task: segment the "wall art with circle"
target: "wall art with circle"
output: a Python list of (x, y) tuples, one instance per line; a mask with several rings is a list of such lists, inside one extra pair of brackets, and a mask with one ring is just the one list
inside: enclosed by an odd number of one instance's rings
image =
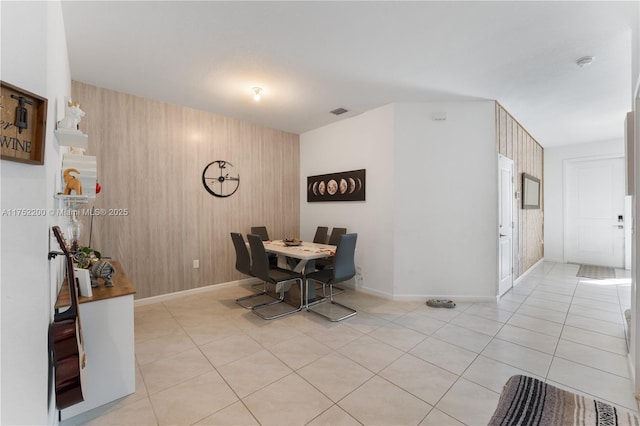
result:
[(307, 176), (307, 202), (344, 201), (365, 201), (366, 169), (312, 176)]

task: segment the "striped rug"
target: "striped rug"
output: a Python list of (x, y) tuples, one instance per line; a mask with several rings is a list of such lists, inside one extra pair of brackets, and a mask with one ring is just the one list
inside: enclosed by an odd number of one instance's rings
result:
[(489, 426), (535, 426), (587, 425), (599, 426), (640, 425), (639, 419), (630, 412), (619, 409), (609, 404), (595, 400), (567, 391), (558, 388), (531, 377), (520, 375), (510, 377), (505, 385), (499, 399), (498, 406), (489, 422)]
[(579, 277), (597, 279), (607, 279), (616, 277), (614, 268), (610, 267), (593, 265), (586, 265), (582, 264), (580, 267), (576, 276)]

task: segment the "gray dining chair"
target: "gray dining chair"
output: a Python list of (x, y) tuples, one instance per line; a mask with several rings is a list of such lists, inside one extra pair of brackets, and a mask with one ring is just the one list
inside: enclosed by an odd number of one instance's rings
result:
[[(340, 303), (336, 302), (333, 298), (335, 294), (333, 290), (335, 284), (347, 281), (354, 277), (356, 273), (354, 260), (357, 237), (356, 233), (341, 235), (340, 240), (335, 255), (335, 259), (333, 268), (328, 268), (307, 274), (305, 286), (307, 295), (305, 305), (308, 310), (324, 317), (332, 321), (340, 321), (356, 315), (356, 310)], [(316, 304), (312, 307), (309, 307), (308, 293), (309, 281), (322, 283), (324, 295), (325, 286), (329, 286), (329, 298), (323, 302)], [(334, 313), (338, 313), (337, 317)]]
[(266, 226), (252, 226), (251, 229), (251, 234), (258, 235), (259, 235), (262, 241), (268, 241), (270, 240)]
[[(270, 240), (266, 226), (251, 226), (251, 234), (259, 235), (262, 241), (270, 241)], [(277, 267), (278, 262), (277, 255), (273, 254), (268, 255), (270, 267)]]
[[(339, 245), (341, 235), (346, 234), (346, 228), (336, 228), (334, 227), (331, 232), (327, 244), (337, 246)], [(321, 259), (318, 259), (315, 264), (317, 269), (322, 270), (326, 268), (332, 267), (334, 259), (333, 256)]]
[[(280, 297), (277, 304), (259, 307), (252, 309), (254, 313), (262, 318), (267, 320), (276, 318), (291, 314), (299, 311), (304, 307), (303, 290), (303, 275), (293, 271), (276, 267), (270, 267), (268, 257), (264, 245), (260, 236), (255, 234), (251, 234), (247, 236), (251, 250), (252, 262), (251, 267), (251, 271), (254, 276), (266, 282), (275, 286), (276, 293), (280, 293)], [(286, 282), (297, 281), (299, 285), (300, 293), (300, 302), (298, 307), (292, 307), (285, 302)]]
[(328, 227), (324, 226), (318, 226), (314, 237), (313, 239), (313, 243), (326, 244), (327, 242), (328, 231)]
[(330, 245), (339, 245), (341, 236), (345, 234), (346, 234), (347, 230), (348, 229), (340, 227), (336, 228), (334, 227), (331, 232), (328, 243)]
[[(241, 273), (250, 277), (255, 277), (251, 270), (251, 258), (242, 234), (233, 232), (230, 233), (236, 254), (236, 259), (235, 268)], [(267, 284), (264, 280), (262, 286), (262, 291), (256, 294), (253, 294), (236, 299), (237, 304), (247, 309), (254, 309), (274, 304), (279, 303), (279, 299), (273, 297), (268, 293)]]

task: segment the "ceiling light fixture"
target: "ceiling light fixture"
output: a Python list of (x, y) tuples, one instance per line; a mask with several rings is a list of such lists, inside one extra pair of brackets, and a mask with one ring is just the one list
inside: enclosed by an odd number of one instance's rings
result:
[(253, 87), (252, 90), (254, 94), (253, 97), (254, 101), (260, 101), (261, 98), (262, 88), (258, 87)]
[(588, 65), (592, 64), (594, 59), (596, 59), (592, 56), (586, 56), (577, 60), (576, 63), (578, 66), (582, 68), (583, 67), (586, 65)]

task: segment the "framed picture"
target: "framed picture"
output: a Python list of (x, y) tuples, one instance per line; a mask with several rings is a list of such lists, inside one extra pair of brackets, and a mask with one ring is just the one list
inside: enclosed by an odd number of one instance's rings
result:
[(46, 131), (47, 99), (4, 82), (0, 81), (0, 133), (1, 159), (36, 165), (44, 165), (44, 152)]
[(522, 189), (523, 193), (522, 200), (522, 209), (540, 209), (540, 180), (535, 177), (525, 173), (523, 173), (522, 180)]
[(344, 201), (365, 201), (366, 190), (366, 169), (327, 174), (307, 177), (307, 202)]

